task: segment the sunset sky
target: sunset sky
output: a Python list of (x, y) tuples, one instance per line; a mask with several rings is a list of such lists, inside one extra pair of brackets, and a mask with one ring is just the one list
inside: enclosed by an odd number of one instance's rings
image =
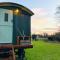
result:
[(0, 0), (0, 2), (13, 2), (18, 3), (27, 7), (33, 11), (34, 13), (34, 14), (31, 19), (31, 24), (32, 22), (31, 27), (31, 32), (35, 34), (41, 34), (47, 32), (49, 34), (51, 34), (58, 31), (58, 27), (56, 27), (60, 24), (57, 24), (55, 17), (55, 14), (57, 10), (56, 11), (56, 6), (57, 8), (60, 4), (60, 0)]

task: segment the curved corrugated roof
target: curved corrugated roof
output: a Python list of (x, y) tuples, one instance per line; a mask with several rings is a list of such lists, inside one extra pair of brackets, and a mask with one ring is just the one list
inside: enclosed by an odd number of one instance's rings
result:
[(33, 15), (34, 13), (30, 10), (24, 6), (21, 5), (16, 3), (10, 2), (0, 2), (0, 6), (14, 6), (22, 9), (23, 10), (24, 10), (30, 14)]

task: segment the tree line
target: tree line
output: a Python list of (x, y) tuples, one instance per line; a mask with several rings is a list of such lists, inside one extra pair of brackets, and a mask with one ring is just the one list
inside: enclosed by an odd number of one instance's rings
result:
[(48, 35), (47, 33), (42, 34), (44, 35), (38, 34), (32, 34), (32, 39), (35, 40), (42, 38), (47, 38), (49, 42), (50, 41), (59, 41), (60, 43), (60, 32), (58, 32), (52, 35)]

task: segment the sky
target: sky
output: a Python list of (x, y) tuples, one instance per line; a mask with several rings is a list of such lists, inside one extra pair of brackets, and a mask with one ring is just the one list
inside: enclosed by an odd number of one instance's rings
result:
[(46, 32), (46, 33), (51, 34), (52, 34), (58, 31), (58, 28), (59, 24), (57, 24), (55, 16), (55, 14), (57, 10), (56, 8), (60, 5), (60, 0), (0, 0), (0, 2), (13, 2), (18, 3), (22, 5), (27, 7), (28, 8), (33, 11), (34, 14), (31, 18), (31, 30), (32, 34), (42, 34)]

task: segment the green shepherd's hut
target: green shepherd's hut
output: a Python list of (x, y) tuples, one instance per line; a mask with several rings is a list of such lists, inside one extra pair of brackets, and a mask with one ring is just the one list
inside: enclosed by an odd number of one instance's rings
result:
[[(10, 60), (16, 60), (15, 55), (14, 56), (15, 50), (16, 49), (18, 49), (18, 52), (17, 52), (20, 59), (21, 60), (23, 59), (24, 53), (24, 49), (27, 48), (32, 48), (33, 47), (31, 43), (31, 17), (33, 14), (34, 13), (27, 8), (19, 4), (10, 2), (1, 2), (0, 5), (0, 56), (5, 58), (6, 57), (12, 55), (13, 57), (14, 58)], [(14, 53), (13, 54), (8, 53), (10, 52)]]

